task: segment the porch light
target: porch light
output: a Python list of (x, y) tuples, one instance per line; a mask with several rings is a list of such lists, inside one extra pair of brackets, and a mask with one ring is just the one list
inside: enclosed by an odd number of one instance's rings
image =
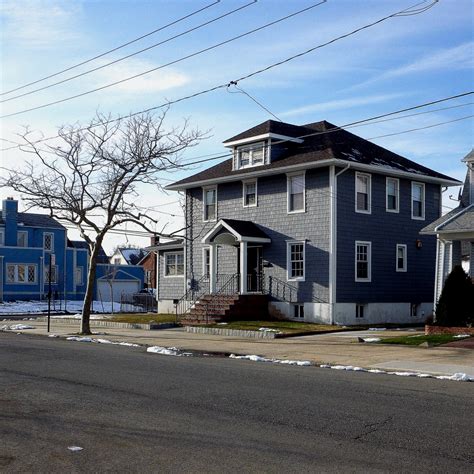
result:
[(422, 247), (422, 241), (419, 239), (417, 239), (416, 242), (416, 247), (417, 249), (421, 249)]

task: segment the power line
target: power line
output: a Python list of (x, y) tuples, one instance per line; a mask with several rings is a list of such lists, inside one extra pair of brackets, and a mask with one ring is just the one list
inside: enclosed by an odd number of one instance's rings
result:
[(210, 20), (200, 24), (181, 33), (175, 35), (157, 43), (125, 56), (105, 64), (56, 82), (30, 91), (0, 101), (2, 103), (17, 99), (64, 83), (110, 66), (154, 48), (178, 38), (186, 35), (201, 28), (235, 13), (248, 7), (255, 4), (258, 0), (252, 0), (251, 2), (228, 12)]
[[(120, 116), (114, 119), (100, 123), (90, 125), (86, 127), (80, 128), (70, 133), (75, 133), (89, 129), (98, 126), (116, 122), (125, 118), (130, 118), (142, 114), (150, 112), (176, 104), (180, 102), (213, 92), (220, 89), (226, 88), (233, 82), (238, 82), (236, 81), (230, 81), (232, 82), (217, 85), (201, 91), (196, 92), (174, 100), (136, 112), (128, 114), (127, 116)], [(407, 11), (421, 4), (418, 3), (412, 6), (381, 19), (364, 27), (354, 30), (350, 33), (342, 35), (330, 41), (333, 42), (346, 37), (359, 31), (398, 15), (399, 14)], [(442, 99), (424, 105), (395, 112), (393, 114), (415, 109), (416, 108), (441, 102), (473, 93), (474, 92), (466, 92), (450, 98)], [(309, 53), (322, 46), (320, 45), (298, 55), (288, 58), (284, 61), (268, 66), (266, 69), (270, 68)], [(55, 134), (55, 136), (44, 138), (34, 142), (35, 144), (57, 138), (60, 136)], [(17, 147), (8, 147), (0, 150), (1, 151), (6, 151)], [(264, 71), (262, 70), (251, 73), (252, 76)], [(381, 116), (373, 118), (380, 118)], [(240, 81), (245, 79), (239, 79)]]
[(14, 116), (41, 109), (81, 97), (109, 88), (151, 73), (164, 68), (178, 63), (197, 56), (257, 32), (286, 20), (323, 4), (327, 2), (327, 0), (323, 0), (310, 6), (253, 29), (241, 34), (215, 44), (211, 46), (194, 52), (159, 66), (123, 79), (85, 92), (34, 107), (16, 112), (0, 116), (0, 118), (5, 118)]
[(174, 25), (199, 13), (221, 2), (217, 0), (216, 1), (190, 13), (152, 31), (134, 39), (98, 55), (62, 70), (26, 84), (5, 92), (0, 93), (0, 96), (8, 94), (27, 87), (38, 83), (61, 74), (93, 61), (109, 54), (147, 37)]

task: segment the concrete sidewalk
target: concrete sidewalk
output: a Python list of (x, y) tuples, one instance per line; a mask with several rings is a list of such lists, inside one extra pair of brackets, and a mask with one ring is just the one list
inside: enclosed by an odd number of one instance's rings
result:
[[(104, 328), (94, 327), (94, 321), (91, 322), (92, 331), (101, 337), (116, 342), (131, 342), (146, 346), (154, 345), (192, 351), (232, 353), (243, 355), (258, 355), (269, 358), (299, 360), (307, 360), (320, 364), (360, 366), (369, 369), (377, 368), (386, 370), (422, 372), (437, 375), (450, 375), (461, 372), (474, 377), (474, 350), (455, 347), (442, 347), (424, 348), (408, 346), (357, 343), (357, 337), (380, 337), (421, 334), (411, 331), (362, 331), (340, 332), (281, 339), (249, 339), (237, 337), (186, 333), (184, 329), (150, 330)], [(67, 325), (53, 319), (51, 323), (51, 333), (59, 336), (76, 335), (79, 330), (79, 320), (76, 326)], [(46, 322), (32, 321), (20, 322), (34, 327), (34, 329), (18, 331), (27, 334), (47, 335)], [(4, 321), (3, 324), (16, 324), (17, 322)]]

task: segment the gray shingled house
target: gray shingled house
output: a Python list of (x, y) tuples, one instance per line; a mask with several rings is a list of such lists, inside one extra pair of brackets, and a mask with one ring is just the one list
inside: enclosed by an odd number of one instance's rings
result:
[(459, 185), (458, 181), (416, 163), (324, 121), (298, 126), (269, 120), (223, 142), (230, 151), (228, 160), (173, 184), (167, 188), (185, 193), (186, 239), (156, 248), (159, 254), (158, 288), (159, 310), (163, 312), (178, 310), (180, 314), (190, 311), (196, 319), (228, 317), (236, 307), (249, 313), (257, 311), (263, 299), (270, 313), (292, 319), (335, 324), (422, 322), (432, 311), (433, 305), (436, 244), (435, 236), (420, 235), (420, 229), (441, 216), (441, 187)]
[(436, 303), (439, 298), (446, 278), (455, 265), (462, 265), (474, 280), (474, 156), (474, 149), (463, 158), (468, 168), (460, 199), (460, 205), (421, 230), (421, 234), (437, 235), (436, 264), (435, 288), (434, 297)]

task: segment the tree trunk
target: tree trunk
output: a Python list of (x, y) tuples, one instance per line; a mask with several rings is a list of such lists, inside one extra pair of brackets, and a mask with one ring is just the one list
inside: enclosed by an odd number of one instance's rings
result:
[(81, 334), (87, 335), (91, 335), (90, 324), (91, 304), (92, 304), (94, 293), (94, 288), (96, 276), (97, 257), (99, 253), (101, 247), (102, 239), (98, 239), (95, 243), (94, 248), (90, 256), (89, 263), (89, 267), (86, 291), (83, 306), (82, 312), (81, 327)]

